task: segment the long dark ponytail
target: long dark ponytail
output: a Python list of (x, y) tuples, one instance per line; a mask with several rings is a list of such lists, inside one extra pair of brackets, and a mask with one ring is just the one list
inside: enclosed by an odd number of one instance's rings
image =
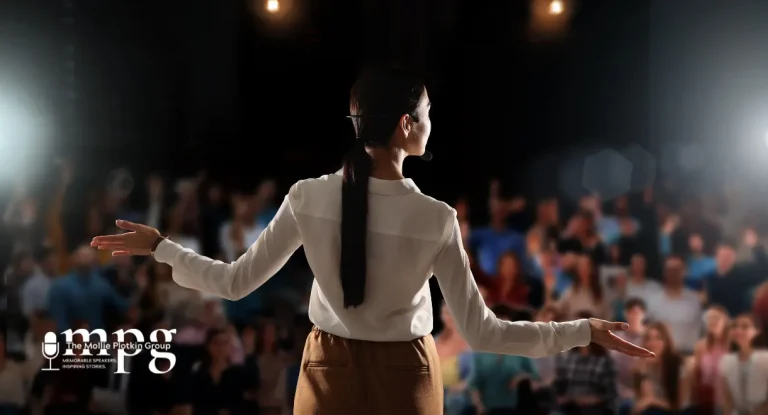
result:
[(415, 111), (424, 90), (424, 83), (398, 69), (374, 69), (365, 71), (359, 76), (352, 89), (350, 99), (350, 110), (357, 137), (354, 148), (347, 156), (343, 170), (341, 232), (341, 249), (340, 272), (345, 308), (361, 306), (365, 296), (365, 283), (367, 268), (366, 253), (367, 247), (368, 191), (373, 160), (366, 150), (370, 147), (387, 147), (402, 115), (409, 114), (415, 122), (419, 121)]

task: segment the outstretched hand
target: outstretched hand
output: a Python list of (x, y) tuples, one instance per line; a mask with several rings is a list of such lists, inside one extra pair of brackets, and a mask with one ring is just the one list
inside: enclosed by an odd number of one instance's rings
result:
[(114, 256), (150, 255), (153, 246), (158, 238), (162, 237), (160, 233), (157, 229), (145, 225), (122, 220), (117, 220), (116, 225), (121, 229), (129, 231), (121, 234), (94, 237), (90, 245), (100, 250), (110, 250)]
[(604, 347), (604, 348), (635, 357), (655, 357), (655, 354), (643, 348), (633, 344), (615, 335), (612, 331), (626, 331), (629, 327), (628, 323), (613, 322), (592, 318), (589, 321), (591, 330), (592, 342)]

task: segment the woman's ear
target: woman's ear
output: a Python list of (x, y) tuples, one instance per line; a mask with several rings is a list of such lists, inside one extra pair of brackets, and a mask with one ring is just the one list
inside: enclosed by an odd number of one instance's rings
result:
[(411, 132), (413, 125), (413, 121), (412, 117), (408, 114), (403, 114), (400, 119), (400, 126), (402, 130), (406, 136)]

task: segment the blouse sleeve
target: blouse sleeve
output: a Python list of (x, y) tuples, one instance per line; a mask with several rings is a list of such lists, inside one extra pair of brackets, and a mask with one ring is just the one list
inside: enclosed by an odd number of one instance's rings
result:
[(244, 297), (262, 285), (281, 269), (295, 251), (301, 246), (302, 242), (292, 206), (297, 204), (300, 198), (298, 185), (294, 185), (285, 198), (276, 215), (265, 231), (261, 233), (256, 242), (238, 259), (230, 264), (208, 258), (169, 240), (162, 241), (158, 246), (153, 257), (158, 261), (173, 266), (173, 280), (180, 286), (219, 296), (226, 299), (235, 301)]
[(498, 319), (487, 307), (478, 289), (470, 268), (468, 257), (463, 247), (459, 224), (454, 212), (448, 219), (444, 236), (445, 244), (434, 259), (434, 270), (447, 304), (457, 324), (458, 329), (474, 351), (526, 356), (531, 357), (542, 357), (555, 354), (575, 347), (588, 345), (591, 340), (591, 329), (587, 319), (560, 323), (509, 322)]

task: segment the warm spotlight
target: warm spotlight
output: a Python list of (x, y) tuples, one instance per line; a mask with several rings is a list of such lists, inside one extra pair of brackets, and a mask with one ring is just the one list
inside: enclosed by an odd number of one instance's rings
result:
[(266, 8), (268, 12), (273, 13), (274, 13), (278, 12), (280, 8), (279, 1), (277, 0), (268, 0), (266, 4)]
[(563, 13), (564, 9), (564, 5), (562, 1), (560, 0), (554, 0), (550, 3), (549, 8), (549, 13), (553, 15), (559, 15)]

